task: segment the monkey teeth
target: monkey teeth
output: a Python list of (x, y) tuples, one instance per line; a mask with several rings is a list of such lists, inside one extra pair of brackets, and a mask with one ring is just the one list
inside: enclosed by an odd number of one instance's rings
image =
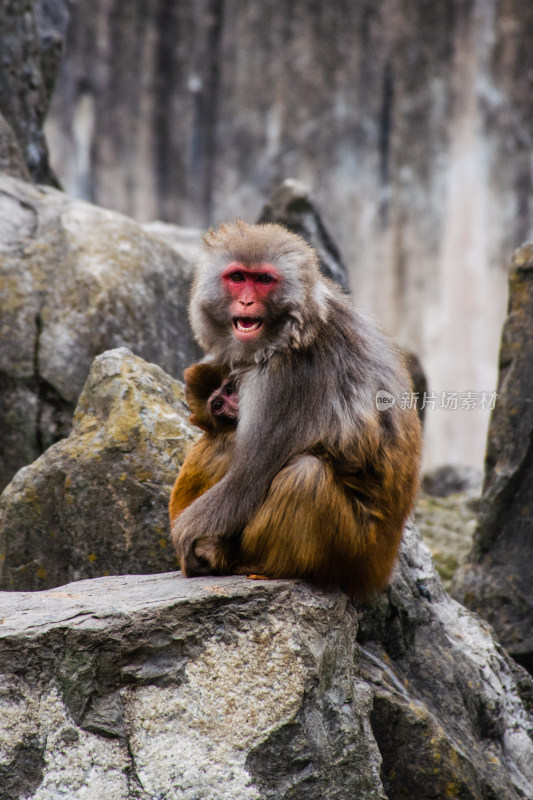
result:
[(258, 331), (261, 327), (264, 321), (260, 318), (243, 317), (241, 318), (236, 318), (233, 320), (235, 328), (242, 333), (252, 333)]

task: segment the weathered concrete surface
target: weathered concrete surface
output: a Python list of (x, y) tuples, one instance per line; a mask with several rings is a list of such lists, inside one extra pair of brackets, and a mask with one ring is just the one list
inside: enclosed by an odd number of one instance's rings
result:
[(177, 378), (198, 353), (188, 326), (187, 309), (191, 267), (177, 249), (125, 217), (69, 198), (62, 193), (0, 175), (0, 433), (3, 445), (0, 455), (0, 490), (18, 469), (36, 459), (49, 445), (68, 434), (74, 407), (87, 377), (93, 358), (108, 349), (125, 345)]
[(73, 429), (69, 437), (52, 446), (34, 463), (20, 470), (0, 496), (0, 588), (33, 590), (55, 586), (71, 580), (123, 573), (151, 573), (175, 568), (178, 564), (168, 536), (168, 502), (170, 491), (187, 450), (200, 433), (189, 424), (183, 383), (174, 380), (156, 365), (147, 363), (124, 348), (105, 352), (95, 359), (75, 412)]
[(499, 367), (498, 399), (492, 418), (489, 432), (483, 492), (480, 504), (479, 525), (474, 538), (474, 546), (468, 562), (457, 573), (453, 586), (454, 596), (486, 618), (494, 627), (502, 643), (520, 663), (533, 672), (533, 353), (533, 244), (528, 243), (515, 252), (509, 278), (509, 302), (508, 315), (503, 329)]
[(398, 567), (390, 590), (356, 612), (342, 592), (316, 589), (296, 581), (250, 581), (242, 577), (184, 579), (178, 574), (100, 578), (37, 593), (0, 593), (0, 771), (3, 800), (53, 800), (65, 794), (74, 800), (161, 800), (318, 800), (459, 798), (467, 800), (529, 800), (533, 776), (533, 680), (493, 642), (489, 627), (444, 594), (427, 549), (408, 527)]

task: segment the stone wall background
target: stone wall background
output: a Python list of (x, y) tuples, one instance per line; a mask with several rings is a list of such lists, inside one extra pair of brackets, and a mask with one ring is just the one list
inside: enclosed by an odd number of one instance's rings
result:
[[(533, 32), (533, 5), (526, 0), (388, 0), (327, 4), (304, 0), (248, 4), (242, 0), (199, 0), (195, 2), (96, 0), (89, 4), (72, 1), (62, 67), (46, 126), (52, 165), (66, 191), (144, 221), (156, 219), (199, 227), (239, 216), (253, 222), (277, 183), (288, 176), (309, 184), (347, 264), (358, 303), (375, 314), (404, 346), (422, 356), (432, 392), (496, 390), (498, 342), (505, 312), (507, 267), (512, 250), (533, 234), (531, 205), (533, 104), (533, 51), (529, 46)], [(449, 462), (482, 465), (488, 412), (432, 411), (426, 416), (427, 465)], [(65, 9), (66, 0), (46, 0), (44, 7)]]

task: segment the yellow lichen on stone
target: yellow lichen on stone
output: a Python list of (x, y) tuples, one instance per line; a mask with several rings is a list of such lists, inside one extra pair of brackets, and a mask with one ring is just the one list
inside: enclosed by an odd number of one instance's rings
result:
[(460, 786), (461, 785), (454, 781), (447, 784), (445, 788), (446, 796), (450, 798), (455, 798), (459, 797)]

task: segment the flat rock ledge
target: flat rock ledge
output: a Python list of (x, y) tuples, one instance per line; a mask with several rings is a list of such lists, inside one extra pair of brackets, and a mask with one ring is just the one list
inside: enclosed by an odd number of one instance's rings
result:
[(370, 689), (355, 678), (354, 651), (357, 615), (342, 592), (316, 591), (306, 585), (288, 581), (257, 582), (235, 577), (187, 580), (175, 572), (151, 576), (121, 576), (88, 580), (37, 593), (0, 593), (0, 797), (48, 800), (59, 797), (124, 800), (167, 798), (233, 798), (241, 800), (265, 797), (297, 797), (384, 797), (379, 776), (379, 752), (368, 723), (372, 699)]
[(241, 577), (211, 577), (188, 580), (177, 573), (104, 577), (37, 592), (0, 592), (0, 800), (104, 800), (373, 800), (452, 798), (467, 800), (529, 800), (533, 777), (533, 680), (493, 641), (491, 627), (447, 596), (416, 530), (407, 526), (398, 567), (389, 591), (357, 610), (341, 591), (320, 589), (298, 581), (254, 581)]

